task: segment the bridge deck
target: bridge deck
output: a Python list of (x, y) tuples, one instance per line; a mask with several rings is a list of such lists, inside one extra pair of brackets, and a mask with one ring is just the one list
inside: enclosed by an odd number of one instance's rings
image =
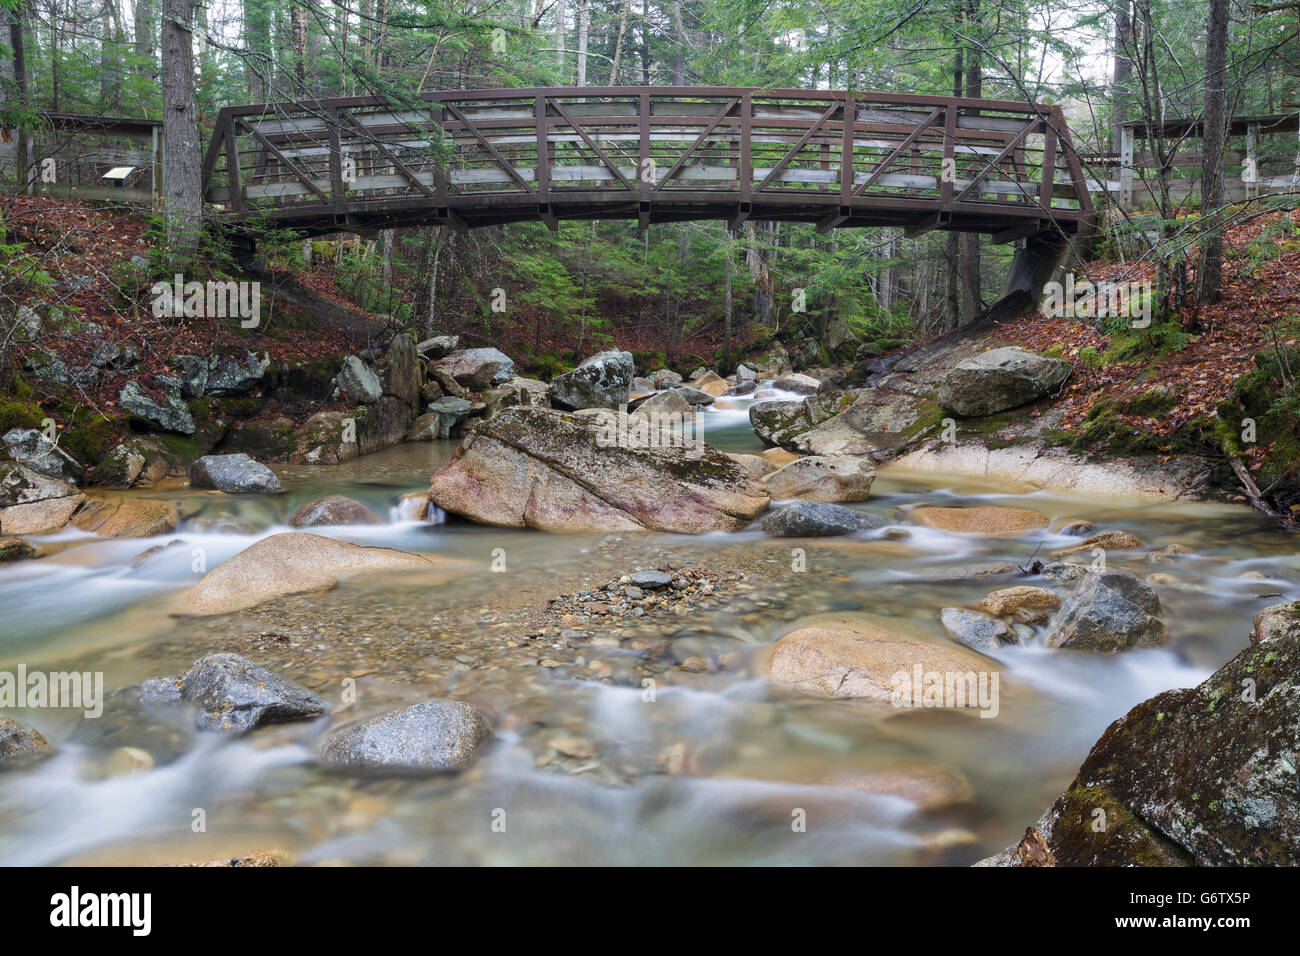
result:
[(815, 222), (822, 232), (841, 227), (900, 226), (913, 234), (935, 229), (988, 233), (1000, 242), (1051, 231), (1069, 234), (1091, 231), (1094, 213), (1081, 166), (1059, 107), (1004, 101), (872, 93), (735, 88), (610, 87), (442, 91), (404, 104), (364, 96), (222, 109), (204, 163), (205, 196), (237, 224), (260, 218), (313, 235), (438, 222), (460, 229), (531, 220), (635, 219), (643, 229), (648, 223), (718, 218), (737, 226), (746, 219)]

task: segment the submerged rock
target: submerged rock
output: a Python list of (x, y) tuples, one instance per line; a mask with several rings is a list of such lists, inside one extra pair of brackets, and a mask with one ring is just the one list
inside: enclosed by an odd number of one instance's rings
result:
[(458, 562), (385, 548), (363, 547), (304, 532), (289, 532), (269, 536), (256, 542), (210, 571), (181, 598), (183, 610), (195, 614), (217, 614), (249, 607), (282, 595), (329, 589), (344, 578), (363, 573), (380, 572), (431, 571), (459, 566)]
[(180, 521), (180, 515), (176, 507), (169, 502), (161, 500), (91, 493), (71, 522), (75, 527), (106, 537), (150, 537), (175, 531)]
[(983, 506), (966, 508), (925, 506), (913, 509), (910, 514), (917, 523), (927, 527), (949, 532), (1001, 537), (1016, 537), (1047, 526), (1050, 522), (1047, 516), (1029, 509), (993, 506)]
[(1156, 616), (1162, 611), (1159, 598), (1151, 587), (1130, 574), (1115, 571), (1091, 572), (1066, 600), (1055, 618), (1045, 639), (1046, 646), (1112, 653), (1136, 648), (1162, 646), (1168, 639), (1164, 626)]
[(282, 489), (279, 479), (272, 470), (242, 453), (236, 454), (203, 456), (193, 463), (190, 470), (190, 483), (192, 488), (210, 488), (233, 494), (260, 494), (279, 493)]
[[(1196, 688), (1170, 690), (1141, 703), (1111, 725), (1093, 747), (1071, 785), (1035, 825), (1044, 845), (1061, 866), (1193, 865), (1206, 866), (1294, 866), (1300, 863), (1300, 789), (1297, 785), (1297, 730), (1300, 720), (1300, 603), (1265, 609), (1252, 643)], [(984, 862), (988, 865), (1018, 866), (1035, 864), (1014, 847)], [(1105, 827), (1094, 826), (1104, 813)]]
[(834, 536), (881, 528), (889, 525), (886, 520), (875, 515), (860, 512), (835, 504), (806, 501), (800, 501), (769, 514), (762, 520), (762, 529), (768, 534), (779, 537)]
[(1108, 550), (1137, 550), (1143, 547), (1142, 541), (1134, 535), (1123, 531), (1113, 530), (1094, 535), (1075, 545), (1054, 551), (1051, 556), (1056, 559), (1078, 553), (1089, 552), (1095, 549)]
[(314, 718), (329, 712), (324, 700), (306, 688), (282, 678), (243, 657), (229, 653), (218, 653), (198, 660), (182, 674), (145, 681), (141, 686), (141, 699), (150, 705), (189, 704), (195, 708), (195, 724), (201, 730), (241, 734), (267, 724)]
[(9, 763), (28, 760), (50, 754), (53, 749), (46, 738), (36, 730), (28, 725), (0, 714), (0, 768)]
[(988, 670), (992, 664), (989, 659), (958, 648), (942, 646), (906, 636), (899, 636), (884, 622), (863, 621), (850, 625), (804, 627), (787, 634), (773, 645), (767, 674), (773, 682), (810, 696), (826, 698), (864, 698), (889, 702), (894, 697), (895, 679), (899, 675), (910, 678), (917, 666), (930, 673), (977, 673)]
[(649, 529), (693, 533), (741, 529), (767, 506), (768, 496), (759, 483), (721, 451), (699, 442), (687, 446), (659, 440), (649, 443), (621, 441), (614, 414), (566, 414), (546, 409), (517, 407), (472, 427), (451, 460), (433, 476), (429, 497), (441, 508), (484, 524), (561, 531), (625, 531)]
[(588, 358), (572, 370), (555, 376), (549, 386), (550, 401), (555, 407), (570, 410), (593, 408), (617, 409), (628, 402), (631, 382), (634, 375), (634, 364), (631, 352), (611, 350), (598, 353)]
[(1073, 366), (1064, 360), (1045, 357), (1013, 346), (990, 350), (957, 363), (944, 379), (935, 396), (945, 410), (962, 417), (981, 417), (1020, 406), (1040, 398), (1057, 388), (1069, 377)]
[(868, 459), (845, 456), (807, 456), (789, 463), (765, 476), (763, 481), (773, 499), (779, 500), (794, 498), (820, 502), (855, 502), (868, 500), (875, 471)]
[(291, 527), (300, 528), (331, 525), (382, 524), (386, 521), (371, 509), (360, 502), (342, 495), (329, 495), (309, 502), (296, 509), (289, 519), (288, 523)]
[(467, 765), (483, 742), (491, 737), (493, 730), (487, 719), (473, 707), (461, 701), (434, 700), (377, 717), (344, 731), (328, 740), (319, 753), (321, 761), (325, 766), (366, 771), (427, 772), (458, 770)]

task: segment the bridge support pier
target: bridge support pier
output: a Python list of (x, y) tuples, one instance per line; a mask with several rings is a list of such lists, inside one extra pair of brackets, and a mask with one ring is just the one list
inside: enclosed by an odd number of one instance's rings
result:
[(1070, 245), (1067, 239), (1055, 233), (1040, 233), (1027, 238), (1023, 248), (1017, 250), (1014, 256), (1004, 298), (1018, 292), (1028, 294), (1032, 299), (1034, 306), (1040, 306), (1044, 296), (1044, 287), (1057, 278), (1058, 273), (1065, 261)]

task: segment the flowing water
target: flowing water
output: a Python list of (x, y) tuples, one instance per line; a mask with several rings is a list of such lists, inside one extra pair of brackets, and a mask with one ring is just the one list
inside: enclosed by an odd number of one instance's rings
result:
[[(182, 531), (153, 540), (104, 540), (71, 531), (51, 538), (52, 557), (0, 566), (0, 669), (101, 671), (111, 696), (100, 719), (53, 708), (7, 711), (43, 731), (59, 752), (35, 767), (0, 774), (0, 862), (12, 864), (175, 862), (279, 849), (301, 863), (628, 864), (747, 863), (968, 864), (1013, 842), (1066, 786), (1089, 747), (1108, 723), (1157, 691), (1196, 684), (1245, 645), (1253, 613), (1270, 604), (1300, 598), (1300, 561), (1291, 541), (1241, 506), (1073, 498), (883, 469), (863, 510), (889, 516), (912, 533), (899, 541), (877, 533), (793, 544), (753, 530), (691, 538), (668, 535), (558, 535), (404, 519), (400, 495), (423, 490), (455, 442), (407, 444), (340, 466), (279, 468), (285, 495), (239, 498), (181, 488), (147, 493), (173, 500), (188, 519), (226, 515), (247, 523), (235, 532)], [(997, 716), (793, 697), (770, 688), (762, 674), (764, 648), (801, 623), (870, 614), (937, 644), (951, 645), (935, 617), (941, 607), (970, 605), (997, 587), (1042, 581), (1016, 571), (977, 575), (1078, 541), (1045, 531), (1013, 539), (974, 539), (908, 525), (907, 509), (932, 504), (1013, 504), (1138, 534), (1150, 551), (1178, 543), (1184, 551), (1156, 565), (1143, 552), (1108, 554), (1109, 566), (1177, 580), (1157, 586), (1171, 640), (1167, 648), (1101, 657), (1021, 646), (999, 657), (1000, 698)], [(465, 562), (452, 580), (359, 579), (219, 618), (172, 617), (166, 600), (209, 570), (262, 536), (286, 530), (285, 519), (298, 505), (328, 492), (349, 495), (390, 516), (384, 525), (312, 529), (348, 541), (444, 555)], [(433, 697), (466, 698), (492, 717), (497, 737), (464, 773), (426, 778), (362, 778), (322, 771), (311, 760), (323, 734), (339, 725)], [(316, 690), (336, 708), (331, 719), (270, 727), (235, 741), (200, 735), (178, 720), (140, 709), (124, 689), (227, 649)], [(673, 613), (572, 624), (540, 613), (549, 598), (600, 587), (639, 567), (703, 568), (715, 592)], [(726, 399), (702, 414), (702, 437), (730, 451), (761, 451), (746, 417), (751, 399)], [(676, 666), (690, 656), (727, 664), (695, 674)], [(667, 652), (648, 665), (643, 649), (667, 638)], [(805, 546), (807, 570), (793, 571), (792, 546)]]

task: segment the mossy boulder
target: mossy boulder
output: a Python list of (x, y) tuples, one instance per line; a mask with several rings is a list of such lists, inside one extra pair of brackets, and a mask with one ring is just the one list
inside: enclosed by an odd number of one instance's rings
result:
[[(1036, 825), (1059, 865), (1109, 865), (1294, 866), (1300, 863), (1300, 788), (1297, 784), (1297, 763), (1300, 746), (1300, 603), (1271, 607), (1257, 617), (1250, 644), (1196, 688), (1170, 690), (1141, 703), (1111, 725), (1093, 747), (1071, 785)], [(1010, 849), (988, 862), (1018, 866)]]

